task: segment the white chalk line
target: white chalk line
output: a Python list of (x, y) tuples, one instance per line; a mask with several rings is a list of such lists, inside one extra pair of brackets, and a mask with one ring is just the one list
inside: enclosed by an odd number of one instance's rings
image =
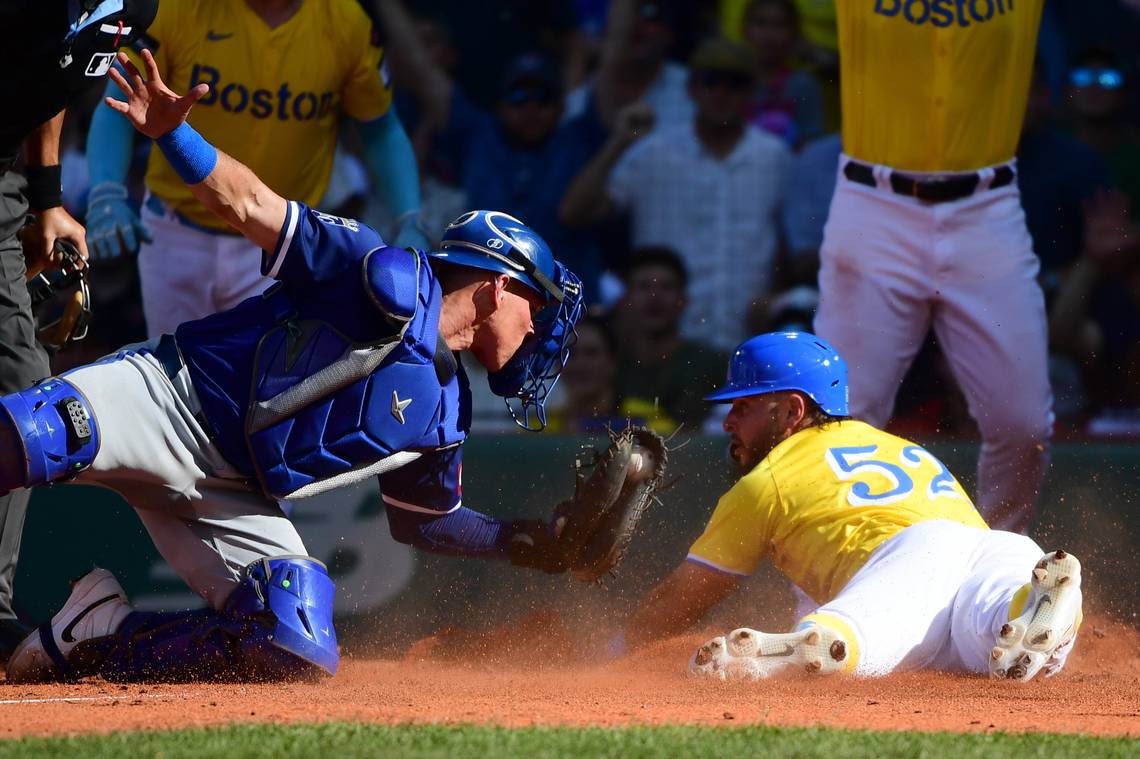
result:
[(14, 699), (0, 700), (0, 705), (42, 704), (51, 703), (75, 703), (109, 701), (127, 701), (169, 699), (181, 696), (183, 694), (139, 694), (135, 695), (121, 694), (119, 695), (83, 696)]

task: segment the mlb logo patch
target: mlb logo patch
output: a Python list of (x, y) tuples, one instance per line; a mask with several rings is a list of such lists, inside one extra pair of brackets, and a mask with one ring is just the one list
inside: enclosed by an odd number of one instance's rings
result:
[(95, 53), (90, 60), (85, 71), (85, 75), (89, 77), (100, 77), (105, 75), (111, 67), (115, 59), (116, 52), (109, 52), (107, 53)]

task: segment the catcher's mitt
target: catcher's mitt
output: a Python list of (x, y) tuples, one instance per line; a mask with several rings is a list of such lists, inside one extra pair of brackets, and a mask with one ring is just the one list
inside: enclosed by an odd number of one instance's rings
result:
[(556, 542), (573, 575), (579, 580), (593, 582), (611, 572), (623, 558), (639, 522), (662, 486), (667, 462), (667, 449), (663, 439), (649, 429), (631, 426), (612, 435), (611, 446), (586, 465), (579, 459), (576, 463), (576, 485), (574, 497), (558, 506), (555, 511)]

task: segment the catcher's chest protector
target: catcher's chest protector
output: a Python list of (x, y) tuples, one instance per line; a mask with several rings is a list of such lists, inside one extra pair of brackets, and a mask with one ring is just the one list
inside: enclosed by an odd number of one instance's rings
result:
[(407, 463), (422, 452), (461, 443), (469, 426), (469, 391), (464, 377), (437, 334), (442, 294), (423, 256), (385, 247), (368, 255), (362, 272), (376, 307), (394, 326), (391, 337), (368, 344), (357, 344), (326, 322), (283, 309), (283, 318), (262, 336), (255, 350), (253, 394), (245, 418), (245, 433), (253, 467), (265, 493), (276, 498), (305, 497), (371, 477)]

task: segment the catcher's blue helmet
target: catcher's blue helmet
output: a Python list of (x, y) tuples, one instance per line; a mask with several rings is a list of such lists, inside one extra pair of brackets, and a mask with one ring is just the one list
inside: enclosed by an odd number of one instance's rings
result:
[(817, 336), (804, 332), (776, 332), (756, 336), (739, 345), (730, 359), (727, 384), (704, 399), (718, 403), (729, 402), (736, 398), (787, 390), (796, 390), (805, 393), (830, 416), (846, 416), (848, 412), (848, 388), (846, 363), (835, 349)]
[(549, 300), (561, 302), (564, 296), (562, 288), (558, 283), (560, 265), (555, 259), (549, 247), (541, 237), (521, 221), (503, 212), (476, 210), (465, 213), (448, 225), (437, 250), (428, 253), (431, 257), (455, 264), (503, 273), (525, 284)]
[(448, 225), (438, 249), (427, 253), (430, 257), (453, 264), (501, 273), (519, 281), (543, 296), (550, 305), (534, 317), (534, 331), (505, 366), (488, 377), (491, 390), (506, 399), (508, 409), (518, 425), (534, 432), (546, 427), (544, 402), (564, 367), (577, 336), (575, 326), (585, 309), (580, 278), (555, 259), (547, 243), (523, 222), (503, 212), (477, 210), (467, 212)]

